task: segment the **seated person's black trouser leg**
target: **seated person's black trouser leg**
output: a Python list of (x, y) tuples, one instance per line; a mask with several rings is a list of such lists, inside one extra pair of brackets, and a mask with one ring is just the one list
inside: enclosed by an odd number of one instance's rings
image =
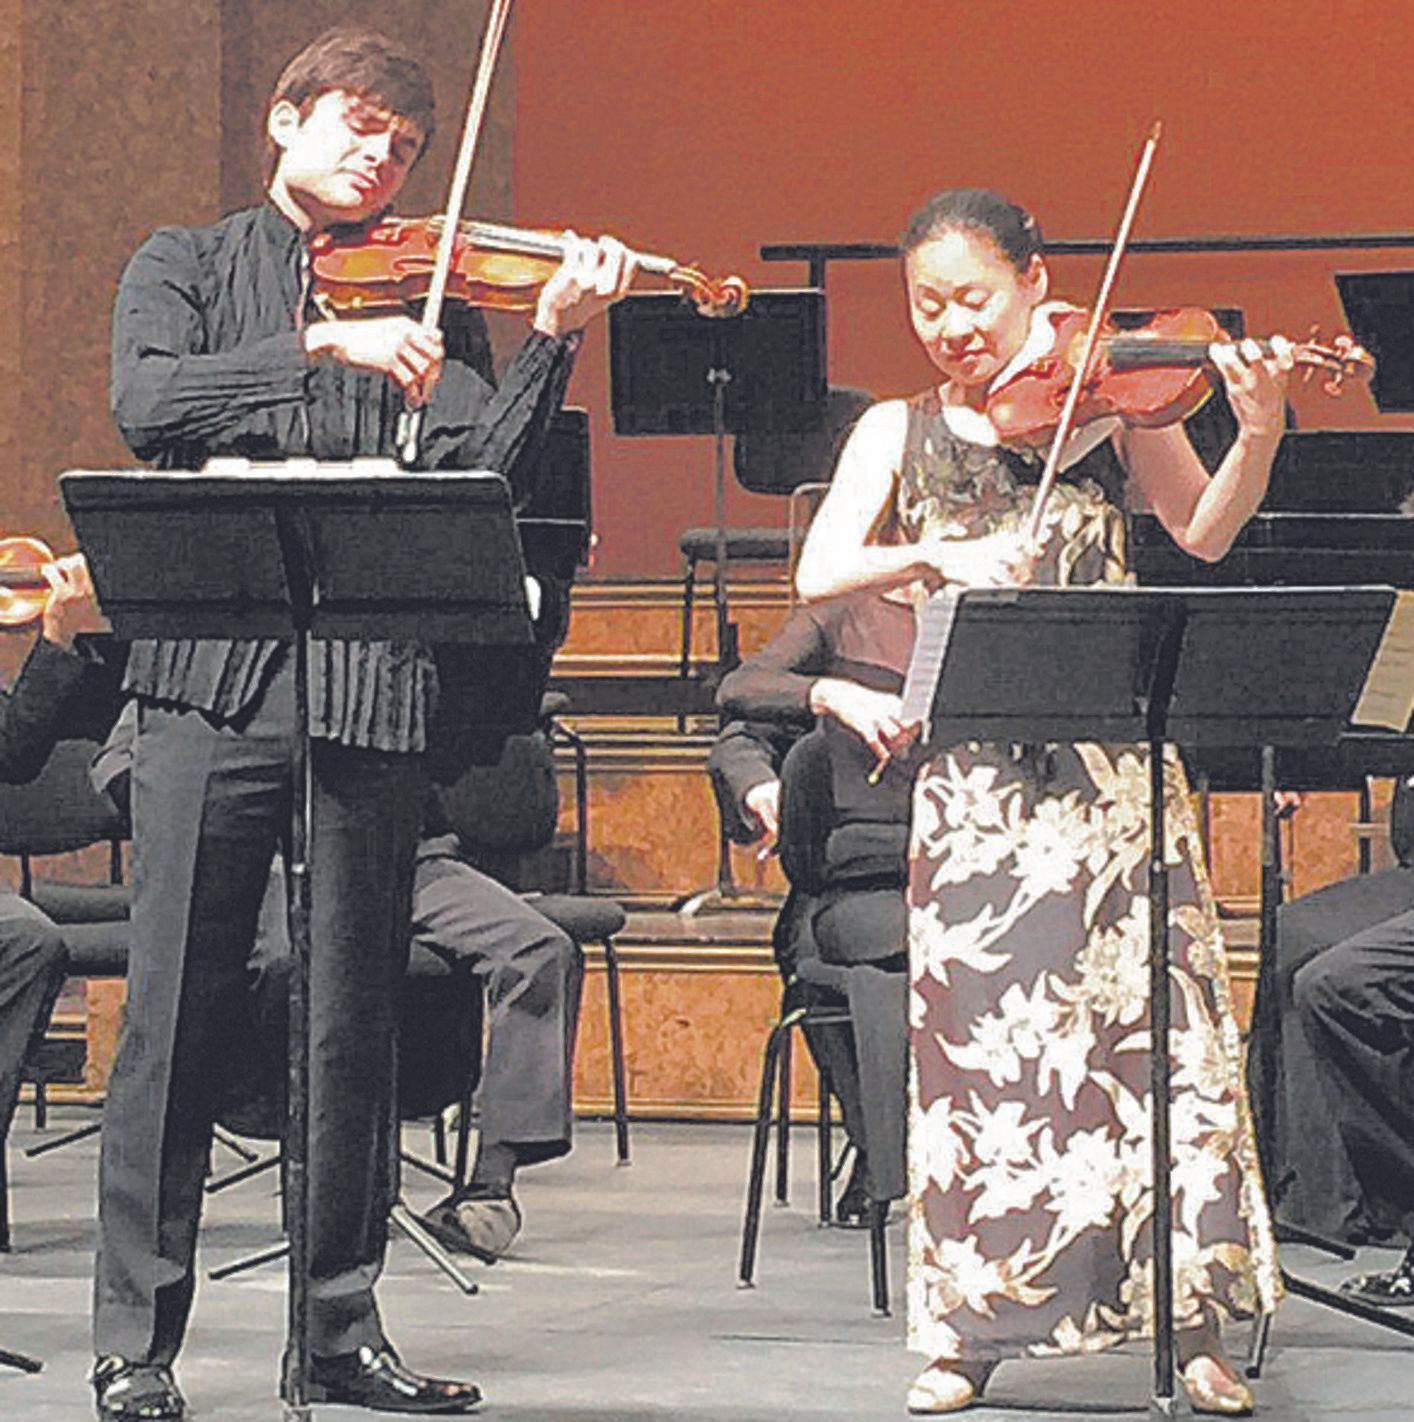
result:
[(0, 894), (0, 1150), (5, 1142), (14, 1114), (23, 1062), (44, 1031), (65, 976), (67, 956), (60, 931), (42, 911), (17, 895)]
[(512, 1146), (518, 1164), (529, 1164), (563, 1155), (570, 1149), (572, 1126), (572, 1068), (583, 968), (581, 948), (523, 898), (454, 855), (419, 855), (414, 885), (413, 940), (449, 962), (468, 966), (486, 983), (487, 1035), (479, 1095), (481, 1150), (491, 1143)]
[(1341, 1148), (1327, 1104), (1320, 1059), (1310, 1046), (1297, 1015), (1294, 993), (1297, 974), (1326, 950), (1414, 907), (1414, 869), (1396, 869), (1380, 873), (1353, 877), (1301, 897), (1279, 908), (1275, 962), (1254, 1003), (1248, 1065), (1252, 1102), (1269, 1196), (1281, 1221), (1328, 1238), (1358, 1240), (1368, 1236), (1372, 1226), (1346, 1152)]
[(1414, 914), (1414, 910), (1384, 921), (1318, 955), (1296, 974), (1294, 996), (1298, 1016), (1317, 1067), (1329, 1117), (1375, 1224), (1397, 1231), (1407, 1241), (1414, 1240)]
[[(563, 1155), (570, 1149), (572, 1129), (572, 1066), (583, 962), (579, 946), (520, 896), (451, 853), (428, 852), (437, 840), (423, 842), (415, 869), (412, 908), (412, 939), (448, 962), (466, 967), (484, 980), (487, 1000), (487, 1035), (479, 1095), (481, 1147), (491, 1143), (512, 1146), (517, 1164), (535, 1163)], [(258, 1018), (272, 1042), (282, 1038), (285, 973), (280, 965), (289, 953), (283, 873), (274, 873), (262, 908), (254, 966)]]
[(902, 888), (831, 891), (820, 903), (813, 920), (813, 932), (824, 962), (846, 968), (854, 1055), (857, 1067), (863, 1145), (868, 1159), (871, 1194), (878, 1200), (896, 1199), (906, 1193), (906, 1118), (908, 1066), (906, 912)]

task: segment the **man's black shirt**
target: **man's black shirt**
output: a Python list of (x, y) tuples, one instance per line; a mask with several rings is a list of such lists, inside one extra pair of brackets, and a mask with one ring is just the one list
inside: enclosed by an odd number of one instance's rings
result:
[[(119, 287), (113, 323), (113, 412), (134, 453), (165, 468), (199, 468), (213, 455), (273, 460), (295, 457), (340, 461), (359, 456), (393, 456), (402, 398), (394, 382), (377, 373), (305, 355), (301, 328), (319, 315), (309, 307), (306, 252), (299, 232), (275, 207), (264, 203), (206, 227), (160, 229), (131, 259)], [(498, 390), (493, 383), (484, 325), (478, 318), (448, 336), (448, 357), (422, 424), (422, 461), (427, 467), (489, 469), (505, 474), (515, 488), (533, 462), (548, 419), (562, 399), (577, 341), (532, 334), (509, 366)], [(311, 734), (351, 745), (387, 751), (424, 750), (437, 692), (436, 667), (426, 647), (385, 641), (317, 643), (311, 667)], [(126, 688), (152, 699), (235, 718), (258, 697), (281, 650), (277, 641), (138, 641), (131, 650)]]

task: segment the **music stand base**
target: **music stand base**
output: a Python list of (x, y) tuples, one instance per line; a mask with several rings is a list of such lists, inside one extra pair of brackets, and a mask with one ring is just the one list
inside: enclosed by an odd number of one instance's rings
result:
[(0, 1348), (0, 1366), (6, 1366), (24, 1372), (33, 1374), (42, 1371), (43, 1363), (39, 1360), (23, 1354)]
[(1352, 1262), (1356, 1256), (1356, 1250), (1342, 1243), (1294, 1226), (1284, 1224), (1279, 1221), (1274, 1220), (1273, 1226), (1275, 1238), (1278, 1244), (1299, 1244), (1320, 1250), (1346, 1262)]
[(1148, 1415), (1152, 1422), (1164, 1422), (1169, 1419), (1188, 1417), (1193, 1415), (1186, 1399), (1174, 1394), (1166, 1397), (1151, 1395), (1148, 1406)]
[(1282, 1277), (1287, 1290), (1292, 1294), (1375, 1325), (1414, 1338), (1414, 1316), (1406, 1316), (1396, 1312), (1308, 1282), (1283, 1270)]
[(735, 886), (717, 885), (691, 894), (680, 902), (676, 911), (682, 918), (692, 918), (709, 912), (747, 912), (764, 910), (779, 911), (784, 897), (772, 890), (754, 891)]

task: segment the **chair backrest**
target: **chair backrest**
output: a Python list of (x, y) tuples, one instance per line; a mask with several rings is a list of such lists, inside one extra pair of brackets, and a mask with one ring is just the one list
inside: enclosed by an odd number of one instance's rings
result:
[(733, 453), (734, 469), (738, 482), (753, 492), (786, 495), (804, 483), (829, 482), (843, 444), (859, 417), (875, 400), (868, 392), (847, 387), (830, 387), (826, 393), (818, 423), (805, 430), (736, 436)]
[(441, 816), (466, 850), (474, 854), (503, 855), (525, 853), (546, 846), (553, 838), (558, 819), (559, 801), (553, 752), (543, 732), (507, 737), (500, 759), (495, 764), (470, 766), (453, 784), (434, 791)]
[(106, 840), (123, 839), (127, 829), (113, 801), (91, 788), (88, 770), (100, 744), (92, 740), (60, 740), (36, 779), (21, 785), (0, 785), (0, 852), (23, 857), (64, 853)]
[(825, 733), (818, 727), (796, 741), (785, 756), (781, 770), (779, 853), (783, 870), (793, 886), (807, 893), (819, 893), (824, 885), (827, 841), (835, 819), (831, 760)]
[[(397, 1030), (399, 1115), (403, 1120), (429, 1116), (460, 1099), (480, 1069), (484, 992), (481, 980), (470, 972), (455, 973), (426, 948), (414, 944), (399, 996)], [(285, 1119), (288, 1000), (291, 964), (287, 941), (260, 959), (249, 992), (235, 1010), (247, 1015), (240, 1024), (245, 1050), (220, 1063), (217, 1120), (238, 1134), (266, 1140), (278, 1139)]]

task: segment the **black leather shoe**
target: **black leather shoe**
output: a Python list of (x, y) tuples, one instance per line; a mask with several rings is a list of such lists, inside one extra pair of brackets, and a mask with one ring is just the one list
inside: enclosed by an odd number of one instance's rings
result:
[(311, 1357), (307, 1391), (309, 1401), (361, 1406), (380, 1411), (430, 1415), (464, 1415), (476, 1409), (483, 1397), (474, 1383), (423, 1377), (406, 1368), (390, 1345), (385, 1344), (380, 1348), (362, 1347), (355, 1353), (329, 1357)]
[(1342, 1282), (1338, 1290), (1344, 1296), (1381, 1307), (1414, 1307), (1414, 1246), (1411, 1247), (1398, 1266), (1391, 1270), (1357, 1275)]
[(97, 1359), (90, 1375), (90, 1381), (94, 1387), (97, 1416), (104, 1422), (177, 1422), (186, 1417), (185, 1401), (167, 1365), (134, 1363), (113, 1354)]
[(856, 1151), (849, 1179), (835, 1206), (835, 1223), (840, 1227), (850, 1229), (866, 1229), (869, 1222), (869, 1207), (871, 1202), (868, 1190), (868, 1176), (866, 1160), (862, 1152)]

